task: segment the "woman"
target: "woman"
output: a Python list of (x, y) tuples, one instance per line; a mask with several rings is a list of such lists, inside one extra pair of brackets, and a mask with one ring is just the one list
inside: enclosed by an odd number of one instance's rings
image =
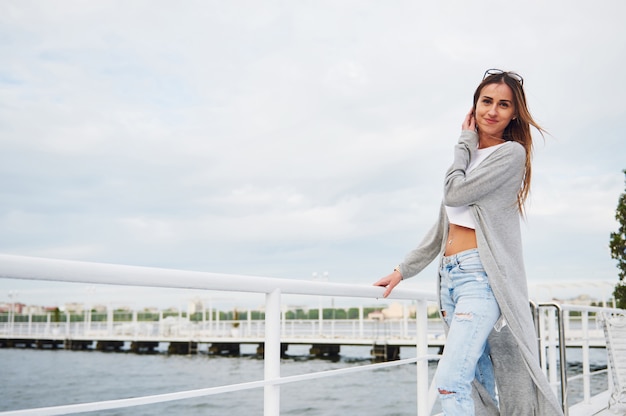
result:
[(532, 118), (527, 107), (522, 77), (515, 73), (488, 69), (473, 98), (473, 106), (463, 122), (461, 136), (454, 150), (454, 160), (445, 177), (443, 200), (438, 220), (417, 248), (410, 252), (391, 274), (379, 280), (375, 285), (386, 287), (385, 297), (405, 278), (413, 277), (441, 254), (439, 284), (441, 313), (447, 328), (446, 346), (438, 367), (435, 381), (445, 415), (563, 415), (562, 410), (539, 366), (536, 336), (530, 309), (522, 253), (520, 217), (524, 215), (524, 204), (530, 188), (532, 145), (530, 125), (543, 134), (542, 130)]

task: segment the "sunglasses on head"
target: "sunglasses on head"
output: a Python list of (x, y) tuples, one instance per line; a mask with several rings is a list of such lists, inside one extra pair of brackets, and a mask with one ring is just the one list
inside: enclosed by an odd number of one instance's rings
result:
[(489, 76), (494, 75), (499, 75), (504, 74), (520, 83), (523, 87), (523, 83), (524, 81), (522, 77), (522, 76), (514, 72), (499, 70), (501, 69), (489, 69), (484, 73), (483, 80)]

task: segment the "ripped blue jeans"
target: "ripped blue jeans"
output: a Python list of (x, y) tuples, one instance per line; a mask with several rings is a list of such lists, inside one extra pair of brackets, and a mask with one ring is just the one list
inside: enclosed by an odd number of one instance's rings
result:
[(446, 339), (443, 355), (439, 362), (436, 375), (436, 382), (443, 411), (445, 416), (470, 416), (475, 415), (471, 382), (476, 379), (485, 387), (496, 404), (495, 381), (494, 373), (489, 353), (487, 338), (500, 316), (500, 310), (491, 289), (477, 249), (472, 249), (450, 256), (442, 257), (440, 271), (440, 297), (442, 312), (449, 329)]

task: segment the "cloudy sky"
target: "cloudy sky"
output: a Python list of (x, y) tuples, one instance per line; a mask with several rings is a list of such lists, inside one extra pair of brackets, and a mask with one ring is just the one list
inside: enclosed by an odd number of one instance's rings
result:
[[(623, 24), (626, 3), (620, 0), (587, 2), (377, 1), (55, 1), (1, 0), (0, 9), (0, 253), (297, 279), (328, 271), (330, 281), (369, 284), (389, 272), (418, 241), (436, 219), (444, 176), (474, 91), (486, 68), (517, 70), (523, 77), (530, 108), (537, 121), (550, 133), (544, 141), (536, 135), (533, 184), (528, 219), (523, 225), (528, 278), (531, 283), (617, 281), (617, 268), (608, 251), (609, 233), (618, 229), (614, 216), (619, 196), (624, 191), (626, 96), (626, 31)], [(55, 292), (42, 283), (0, 280), (0, 304), (15, 290), (24, 303), (46, 294), (46, 302), (80, 300), (85, 288)], [(434, 266), (405, 285), (434, 291)]]

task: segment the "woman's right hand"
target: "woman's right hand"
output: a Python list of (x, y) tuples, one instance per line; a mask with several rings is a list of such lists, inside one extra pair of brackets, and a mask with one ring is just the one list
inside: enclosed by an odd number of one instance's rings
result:
[(382, 278), (373, 284), (376, 286), (386, 287), (386, 291), (382, 294), (385, 299), (392, 291), (402, 280), (402, 276), (399, 271), (395, 271), (387, 276)]
[(466, 116), (462, 124), (462, 130), (465, 130), (476, 131), (476, 126), (474, 112), (474, 108), (472, 107), (470, 111)]

